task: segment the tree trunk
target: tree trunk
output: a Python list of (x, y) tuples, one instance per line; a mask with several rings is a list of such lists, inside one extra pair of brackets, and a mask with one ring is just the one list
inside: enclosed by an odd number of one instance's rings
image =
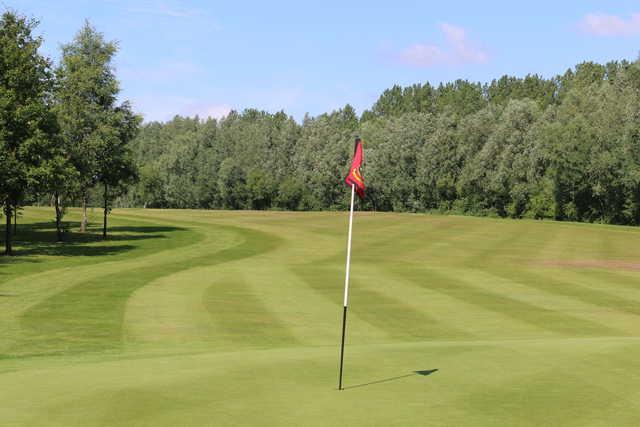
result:
[(108, 186), (105, 182), (104, 187), (104, 210), (103, 231), (103, 239), (107, 240), (107, 226), (108, 204)]
[(84, 233), (86, 231), (88, 223), (87, 210), (87, 196), (85, 192), (82, 197), (82, 218), (80, 228), (80, 232)]
[(62, 213), (60, 209), (60, 197), (58, 192), (56, 192), (54, 196), (55, 202), (56, 221), (57, 241), (60, 242), (63, 240), (61, 225)]
[(5, 255), (12, 255), (11, 234), (11, 226), (12, 212), (11, 205), (7, 202), (5, 209), (6, 224), (5, 229)]
[(18, 210), (17, 206), (14, 210), (14, 215), (13, 232), (13, 236), (16, 236), (17, 234), (17, 224), (18, 214)]

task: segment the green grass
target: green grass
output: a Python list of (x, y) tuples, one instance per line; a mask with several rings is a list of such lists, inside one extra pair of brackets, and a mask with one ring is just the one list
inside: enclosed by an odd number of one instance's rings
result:
[[(343, 213), (229, 212), (150, 210), (116, 210), (111, 217), (112, 237), (104, 243), (99, 237), (99, 212), (89, 234), (69, 233), (67, 244), (55, 244), (50, 209), (28, 208), (20, 224), (15, 257), (0, 257), (0, 425), (108, 426), (119, 425), (501, 425), (636, 426), (640, 420), (640, 230), (627, 227), (429, 215), (356, 213), (344, 392), (336, 391), (347, 215)], [(426, 377), (413, 373), (419, 370), (437, 370)], [(69, 213), (70, 222), (80, 219), (76, 210)]]

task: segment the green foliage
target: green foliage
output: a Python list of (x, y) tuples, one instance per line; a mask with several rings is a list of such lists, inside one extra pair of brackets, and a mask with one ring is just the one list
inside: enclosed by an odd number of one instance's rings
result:
[(365, 177), (368, 189), (363, 208), (390, 211), (443, 211), (518, 218), (524, 217), (639, 225), (640, 221), (640, 64), (623, 61), (605, 64), (584, 63), (551, 80), (533, 74), (520, 78), (504, 76), (484, 86), (462, 80), (434, 87), (428, 84), (388, 89), (359, 120), (351, 106), (297, 123), (282, 113), (271, 114), (254, 110), (233, 113), (218, 122), (178, 117), (164, 124), (154, 123), (144, 124), (134, 144), (136, 162), (143, 166), (142, 182), (134, 188), (132, 204), (139, 206), (310, 210), (343, 209), (349, 201), (342, 180), (350, 158), (354, 135), (361, 135), (365, 141)]
[(541, 108), (545, 108), (555, 102), (556, 88), (556, 83), (552, 80), (547, 80), (537, 75), (530, 74), (521, 79), (511, 76), (506, 75), (497, 80), (493, 80), (490, 85), (486, 86), (486, 91), (489, 102), (495, 104), (506, 104), (509, 100), (520, 99), (530, 99), (537, 102)]
[(114, 132), (108, 128), (119, 90), (111, 62), (117, 50), (116, 43), (105, 41), (103, 35), (96, 30), (87, 21), (70, 43), (63, 45), (61, 62), (56, 71), (56, 112), (71, 161), (80, 174), (80, 189), (85, 194), (97, 181), (99, 165), (96, 155), (103, 137)]
[(305, 193), (305, 186), (301, 181), (292, 176), (288, 176), (280, 184), (276, 193), (275, 206), (282, 209), (291, 210), (299, 210)]
[(348, 205), (348, 194), (342, 181), (347, 169), (353, 153), (353, 138), (356, 134), (358, 129), (358, 119), (352, 107), (348, 105), (342, 109), (307, 120), (303, 124), (294, 159), (294, 164), (292, 168), (295, 178), (300, 180), (307, 189), (302, 201), (303, 209), (317, 210), (342, 208)]
[(374, 208), (378, 210), (415, 211), (420, 209), (420, 193), (416, 179), (420, 153), (434, 128), (432, 115), (423, 113), (408, 113), (396, 118), (380, 118), (363, 124), (361, 133), (366, 142), (365, 149), (365, 179), (369, 186), (369, 201)]
[[(128, 102), (116, 105), (119, 86), (112, 64), (113, 58), (117, 50), (117, 44), (105, 40), (102, 34), (96, 30), (86, 21), (73, 41), (63, 46), (61, 63), (56, 72), (57, 81), (56, 92), (56, 110), (65, 143), (65, 150), (71, 163), (78, 172), (77, 186), (85, 207), (91, 189), (98, 184), (103, 188), (102, 197), (104, 212), (104, 234), (106, 238), (107, 214), (110, 210), (110, 202), (113, 198), (123, 194), (138, 180), (138, 173), (129, 144), (137, 133), (141, 119), (133, 113)], [(86, 209), (81, 229), (86, 227)], [(64, 192), (58, 188), (57, 193)]]
[(248, 173), (246, 183), (247, 199), (248, 206), (252, 209), (263, 210), (268, 208), (272, 205), (272, 201), (275, 197), (276, 187), (271, 176), (260, 169), (255, 169)]
[(138, 181), (138, 173), (130, 146), (131, 141), (137, 133), (141, 118), (133, 113), (127, 102), (121, 106), (114, 109), (109, 116), (107, 121), (99, 126), (91, 137), (96, 139), (91, 143), (95, 148), (95, 155), (97, 170), (97, 181), (108, 186), (114, 191), (123, 192), (132, 184)]
[(521, 217), (640, 225), (640, 62), (583, 63), (551, 79), (534, 74), (518, 77), (505, 75), (486, 84), (460, 80), (433, 86), (429, 83), (390, 87), (360, 118), (350, 106), (298, 122), (283, 112), (270, 113), (253, 109), (234, 111), (220, 120), (178, 117), (165, 123), (141, 123), (127, 102), (117, 105), (119, 86), (112, 64), (118, 47), (86, 22), (71, 42), (63, 46), (61, 61), (55, 73), (55, 111), (59, 125), (49, 111), (52, 84), (48, 61), (36, 55), (41, 40), (30, 36), (34, 22), (5, 13), (2, 37), (4, 86), (0, 95), (0, 116), (8, 124), (1, 129), (0, 197), (7, 210), (49, 192), (57, 202), (58, 220), (69, 202), (101, 199), (106, 214), (113, 205), (167, 208), (327, 210), (344, 209), (350, 200), (342, 180), (352, 155), (353, 138), (360, 134), (365, 140), (365, 177), (368, 195), (361, 208), (388, 211), (443, 211), (517, 218)]
[(29, 194), (37, 194), (47, 186), (47, 177), (54, 166), (49, 163), (55, 154), (57, 146), (57, 125), (49, 105), (52, 83), (49, 61), (38, 53), (42, 40), (32, 34), (37, 22), (11, 12), (5, 12), (0, 19), (0, 201), (6, 219), (5, 238), (5, 253), (11, 254), (11, 221), (13, 210), (23, 203)]

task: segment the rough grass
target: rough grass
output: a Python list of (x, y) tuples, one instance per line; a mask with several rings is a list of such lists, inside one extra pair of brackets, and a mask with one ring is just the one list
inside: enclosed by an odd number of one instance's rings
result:
[[(111, 238), (103, 243), (96, 228), (87, 234), (69, 233), (66, 244), (55, 244), (49, 209), (29, 208), (19, 226), (15, 258), (0, 258), (0, 425), (432, 425), (637, 425), (640, 418), (640, 287), (640, 230), (626, 227), (423, 215), (357, 213), (354, 228), (354, 246), (344, 392), (336, 391), (346, 225), (345, 213), (227, 212), (140, 210), (115, 210)], [(71, 211), (69, 221), (77, 221), (79, 212)]]

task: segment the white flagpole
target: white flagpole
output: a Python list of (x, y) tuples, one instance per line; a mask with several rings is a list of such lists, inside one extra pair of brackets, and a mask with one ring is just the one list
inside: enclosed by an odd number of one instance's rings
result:
[(352, 184), (351, 193), (350, 214), (349, 218), (348, 239), (347, 249), (346, 268), (345, 282), (344, 295), (344, 307), (346, 308), (348, 304), (348, 290), (349, 286), (350, 266), (351, 248), (352, 234), (353, 216), (354, 208), (354, 204), (355, 184)]
[(349, 218), (348, 241), (347, 248), (346, 269), (344, 293), (343, 318), (342, 331), (342, 335), (340, 357), (339, 382), (339, 390), (342, 390), (343, 363), (344, 355), (345, 336), (346, 328), (346, 318), (348, 302), (348, 293), (349, 283), (350, 265), (352, 230), (354, 206), (355, 184), (352, 184), (351, 189), (351, 193), (350, 214)]

